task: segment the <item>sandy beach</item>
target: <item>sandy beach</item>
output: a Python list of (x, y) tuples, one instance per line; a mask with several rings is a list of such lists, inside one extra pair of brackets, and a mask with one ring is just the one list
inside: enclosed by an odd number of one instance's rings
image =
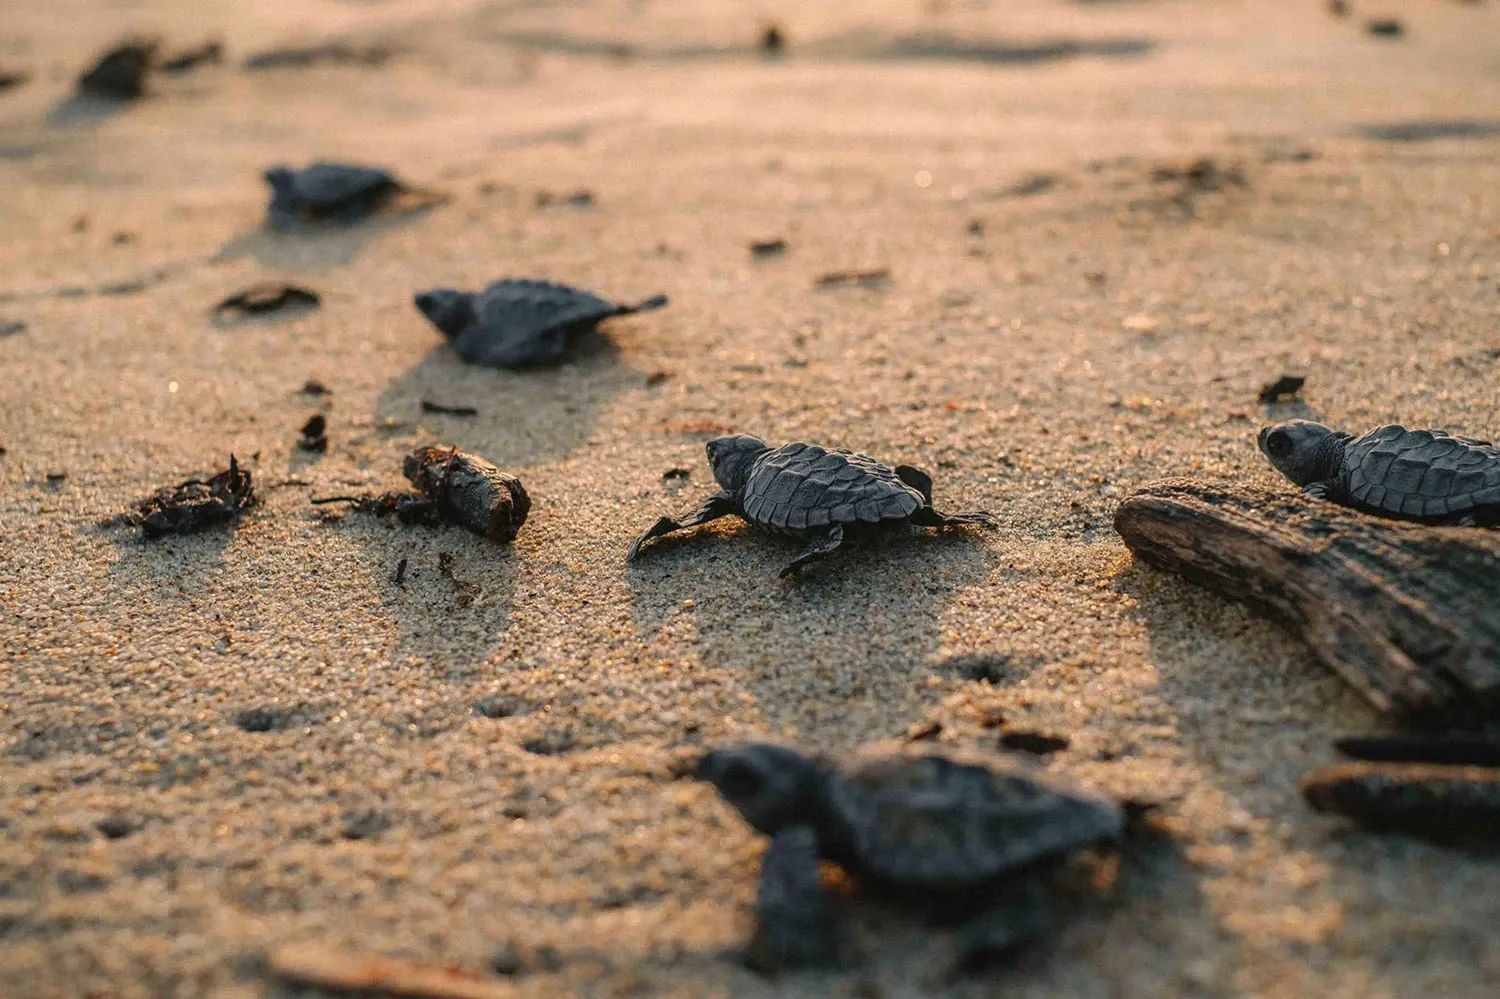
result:
[[(520, 996), (1483, 997), (1500, 988), (1500, 863), (1315, 815), (1296, 793), (1301, 775), (1334, 759), (1332, 739), (1389, 726), (1276, 625), (1133, 560), (1110, 526), (1121, 498), (1162, 475), (1191, 475), (1290, 489), (1254, 447), (1262, 423), (1301, 414), (1356, 432), (1391, 421), (1492, 438), (1500, 429), (1500, 4), (1359, 4), (1341, 19), (1320, 3), (935, 0), (852, 4), (355, 0), (0, 2), (0, 69), (30, 74), (0, 100), (0, 644), (0, 993), (18, 997), (286, 996), (265, 955), (293, 941), (473, 969)], [(951, 746), (994, 747), (1004, 730), (1065, 736), (1046, 767), (1113, 794), (1160, 800), (1153, 837), (1123, 858), (1113, 888), (1070, 895), (1056, 939), (983, 977), (948, 980), (953, 938), (874, 901), (847, 901), (861, 959), (851, 967), (763, 978), (740, 966), (765, 841), (683, 766), (709, 746), (767, 734), (830, 750), (915, 733)], [(659, 515), (686, 513), (714, 490), (703, 442), (726, 431), (842, 446), (930, 470), (939, 509), (989, 509), (1002, 526), (848, 549), (793, 582), (775, 576), (799, 546), (729, 520), (655, 543), (627, 567), (625, 546)], [(562, 367), (516, 373), (466, 365), (411, 305), (417, 290), (549, 278), (630, 302), (665, 292), (667, 309), (613, 320)], [(402, 488), (401, 456), (434, 441), (465, 447), (523, 479), (534, 506), (514, 544), (312, 507), (311, 497)], [(430, 211), (307, 236), (267, 232), (265, 168), (324, 159), (375, 164), (449, 197)], [(134, 529), (98, 526), (157, 488), (222, 469), (232, 453), (253, 472), (260, 502), (236, 527), (147, 544)], [(113, 108), (77, 99), (72, 81), (101, 51), (130, 34), (159, 34), (173, 50), (220, 38), (225, 61), (151, 79), (147, 97)], [(216, 322), (213, 303), (264, 279), (315, 289), (322, 307), (289, 316)], [(246, 69), (256, 52), (335, 41), (384, 56), (308, 67)], [(1301, 405), (1261, 406), (1259, 388), (1284, 373), (1307, 375)], [(298, 427), (319, 411), (329, 422), (326, 455), (297, 449)], [(820, 288), (820, 275), (875, 269), (886, 280)], [(1368, 18), (1401, 17), (1400, 37), (1371, 36)], [(757, 49), (771, 22), (787, 39), (779, 58)], [(424, 412), (421, 401), (475, 407), (472, 418)], [(776, 237), (786, 252), (757, 258), (749, 244)]]

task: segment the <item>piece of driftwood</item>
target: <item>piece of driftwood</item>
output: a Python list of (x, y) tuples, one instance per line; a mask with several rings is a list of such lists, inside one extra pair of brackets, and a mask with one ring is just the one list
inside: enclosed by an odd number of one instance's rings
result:
[(1327, 664), (1378, 708), (1410, 726), (1449, 729), (1500, 728), (1500, 533), (1475, 528), (1431, 527), (1372, 517), (1293, 493), (1174, 478), (1147, 486), (1121, 503), (1114, 526), (1136, 556), (1227, 598), (1244, 602), (1289, 627)]

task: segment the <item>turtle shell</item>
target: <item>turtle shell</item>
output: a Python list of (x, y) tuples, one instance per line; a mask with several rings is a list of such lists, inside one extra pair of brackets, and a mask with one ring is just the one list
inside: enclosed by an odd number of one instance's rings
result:
[(773, 532), (797, 533), (834, 524), (872, 523), (905, 519), (927, 504), (922, 495), (899, 478), (894, 469), (866, 455), (804, 443), (788, 443), (756, 458), (739, 498), (747, 520)]
[(825, 839), (832, 859), (856, 874), (894, 887), (936, 891), (968, 889), (1028, 866), (1120, 837), (1124, 828), (1125, 814), (1118, 804), (1102, 796), (1062, 784), (1029, 764), (1006, 756), (975, 752), (961, 753), (934, 748), (899, 747), (867, 751), (839, 765), (837, 775), (827, 783), (828, 809), (834, 828)]
[(374, 211), (383, 200), (401, 190), (401, 185), (390, 173), (376, 168), (319, 162), (299, 171), (292, 171), (290, 186), (275, 190), (270, 207), (272, 219), (286, 224), (307, 220), (354, 221)]
[(569, 333), (583, 330), (620, 311), (617, 305), (590, 293), (561, 285), (542, 281), (507, 279), (493, 283), (473, 297), (475, 319), (454, 338), (455, 349), (467, 361), (484, 365), (515, 366), (556, 361), (563, 354)]
[(1347, 443), (1343, 468), (1349, 495), (1357, 503), (1375, 510), (1421, 519), (1437, 519), (1462, 514), (1475, 508), (1500, 505), (1500, 449), (1490, 444), (1431, 430), (1408, 430), (1396, 424), (1378, 428)]

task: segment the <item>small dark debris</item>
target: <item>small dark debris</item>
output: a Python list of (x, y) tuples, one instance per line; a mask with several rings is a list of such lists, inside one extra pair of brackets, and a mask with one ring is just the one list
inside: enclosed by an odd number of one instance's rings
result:
[(1345, 17), (1349, 14), (1350, 10), (1347, 0), (1328, 0), (1327, 9), (1331, 15), (1337, 17)]
[(170, 73), (183, 73), (203, 65), (221, 63), (223, 56), (223, 44), (218, 41), (209, 41), (197, 47), (184, 50), (166, 57), (160, 63), (160, 70)]
[(1464, 735), (1414, 736), (1398, 735), (1392, 736), (1352, 737), (1337, 740), (1334, 744), (1338, 752), (1354, 759), (1383, 762), (1423, 762), (1437, 764), (1500, 767), (1500, 735)]
[(562, 204), (576, 208), (589, 208), (595, 205), (595, 195), (590, 190), (582, 189), (561, 195), (546, 191), (537, 192), (533, 203), (538, 207), (546, 207), (556, 204)]
[(689, 478), (691, 474), (690, 470), (685, 468), (675, 467), (665, 471), (662, 475), (662, 479), (666, 481), (685, 480)]
[(4, 456), (4, 455), (8, 454), (8, 450), (5, 446), (0, 446), (0, 456)]
[(1209, 157), (1202, 157), (1182, 166), (1162, 166), (1153, 170), (1152, 179), (1158, 182), (1176, 182), (1181, 184), (1184, 192), (1216, 192), (1231, 187), (1243, 188), (1248, 185), (1243, 171), (1238, 165), (1222, 166), (1215, 160)]
[(364, 840), (376, 837), (390, 828), (392, 823), (389, 817), (375, 809), (360, 812), (350, 813), (343, 816), (341, 834), (346, 840)]
[(0, 90), (4, 90), (19, 86), (23, 84), (29, 80), (30, 74), (24, 72), (14, 71), (0, 70)]
[(781, 256), (786, 252), (788, 244), (784, 238), (776, 238), (752, 242), (749, 246), (752, 257), (763, 258)]
[(293, 708), (281, 706), (260, 706), (239, 711), (233, 716), (233, 722), (237, 728), (249, 733), (261, 733), (284, 730), (295, 727), (302, 723), (300, 712)]
[(939, 668), (956, 673), (966, 679), (994, 684), (999, 684), (1011, 678), (1012, 664), (1010, 657), (1002, 653), (956, 655), (942, 662)]
[(291, 68), (306, 68), (321, 64), (347, 65), (373, 67), (381, 66), (396, 54), (395, 48), (382, 45), (356, 46), (339, 41), (316, 45), (284, 47), (250, 55), (245, 61), (244, 68), (251, 71)]
[(973, 219), (967, 224), (966, 231), (968, 235), (979, 237), (985, 235), (985, 226), (983, 221), (978, 219)]
[(1402, 21), (1396, 18), (1380, 18), (1367, 21), (1365, 27), (1366, 32), (1372, 36), (1390, 38), (1399, 37), (1404, 34), (1404, 25)]
[(664, 370), (655, 370), (647, 373), (644, 384), (648, 387), (654, 387), (663, 383), (673, 377), (671, 372)]
[(297, 443), (299, 449), (309, 452), (324, 453), (328, 450), (329, 441), (326, 434), (327, 426), (327, 419), (321, 412), (311, 416), (302, 427), (300, 431), (301, 436)]
[(856, 287), (873, 290), (878, 290), (888, 287), (891, 277), (887, 268), (859, 271), (838, 271), (825, 273), (816, 278), (814, 284), (818, 288)]
[(521, 950), (512, 942), (507, 942), (500, 945), (490, 958), (489, 965), (491, 971), (498, 975), (510, 977), (519, 975), (524, 969), (525, 965)]
[(905, 741), (910, 742), (935, 740), (943, 731), (943, 727), (940, 722), (932, 720), (916, 723), (908, 727), (904, 735)]
[(95, 828), (107, 839), (114, 840), (125, 838), (136, 830), (137, 824), (128, 817), (116, 814), (104, 817), (95, 824)]
[(1297, 395), (1305, 384), (1306, 378), (1302, 376), (1283, 375), (1275, 381), (1264, 386), (1259, 392), (1258, 401), (1263, 404), (1271, 404), (1286, 401)]
[(492, 695), (474, 703), (473, 710), (483, 717), (490, 719), (500, 719), (519, 716), (531, 713), (536, 708), (529, 700), (513, 695)]
[(759, 44), (760, 51), (767, 56), (778, 56), (784, 53), (786, 44), (785, 35), (778, 25), (772, 24), (764, 27), (761, 33)]
[(145, 78), (151, 67), (159, 42), (147, 39), (135, 39), (124, 42), (101, 56), (94, 65), (82, 74), (77, 81), (78, 90), (88, 96), (119, 101), (127, 101), (141, 98), (145, 92)]
[(331, 394), (331, 390), (326, 387), (322, 382), (315, 380), (308, 380), (300, 390), (301, 393), (311, 395), (319, 396)]
[(440, 551), (438, 559), (438, 570), (440, 575), (449, 581), (456, 593), (456, 606), (461, 609), (471, 607), (482, 593), (482, 588), (477, 585), (457, 578), (452, 570), (456, 558), (450, 553)]
[(570, 733), (562, 731), (550, 731), (541, 736), (526, 740), (522, 743), (522, 747), (525, 751), (539, 755), (557, 755), (565, 753), (577, 746), (577, 739)]
[(145, 538), (154, 539), (168, 535), (191, 533), (235, 520), (242, 511), (255, 503), (251, 472), (239, 468), (236, 458), (231, 454), (229, 469), (216, 474), (207, 480), (188, 480), (174, 487), (168, 487), (137, 503), (135, 513), (121, 518), (125, 523), (140, 524)]
[(392, 577), (392, 583), (399, 587), (404, 587), (408, 566), (408, 559), (403, 557), (398, 563)]
[(64, 472), (48, 472), (45, 477), (47, 482), (52, 483), (59, 483), (68, 479), (68, 473)]
[(136, 237), (133, 233), (126, 231), (120, 231), (112, 235), (111, 240), (112, 245), (119, 246), (128, 245), (134, 242)]
[(422, 412), (465, 417), (477, 416), (478, 412), (476, 407), (464, 405), (449, 405), (436, 403), (424, 398), (421, 402)]
[(23, 321), (15, 320), (17, 321), (10, 321), (0, 322), (0, 338), (16, 335), (26, 331), (28, 325)]
[(1003, 192), (1006, 196), (1018, 198), (1030, 197), (1044, 193), (1055, 187), (1059, 182), (1059, 178), (1053, 174), (1039, 173), (1022, 179)]
[(213, 314), (235, 313), (242, 317), (259, 316), (282, 311), (318, 308), (321, 301), (319, 294), (308, 289), (281, 283), (261, 283), (226, 298), (214, 306)]
[(1002, 747), (1009, 750), (1036, 755), (1048, 755), (1068, 748), (1070, 744), (1066, 737), (1024, 730), (1011, 730), (1002, 734), (999, 741)]

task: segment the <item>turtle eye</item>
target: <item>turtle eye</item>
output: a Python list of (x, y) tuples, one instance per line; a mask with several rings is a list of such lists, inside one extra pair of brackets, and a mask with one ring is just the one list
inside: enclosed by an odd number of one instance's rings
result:
[(742, 762), (736, 761), (728, 765), (719, 775), (715, 783), (727, 798), (741, 800), (751, 798), (759, 793), (763, 785), (762, 777), (754, 768)]
[(1266, 444), (1267, 452), (1274, 457), (1285, 457), (1293, 451), (1293, 444), (1289, 434), (1282, 430), (1276, 430), (1267, 436)]

